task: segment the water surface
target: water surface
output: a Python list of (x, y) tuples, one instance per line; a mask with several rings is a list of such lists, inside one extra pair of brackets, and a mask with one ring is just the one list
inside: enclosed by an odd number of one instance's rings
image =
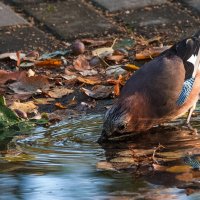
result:
[[(0, 199), (11, 200), (42, 200), (46, 199), (50, 200), (83, 199), (187, 199), (200, 199), (200, 195), (199, 191), (200, 187), (199, 179), (200, 173), (194, 170), (183, 161), (183, 157), (189, 153), (198, 157), (200, 150), (200, 140), (199, 136), (191, 135), (190, 131), (182, 129), (164, 128), (160, 128), (150, 133), (135, 139), (129, 139), (125, 141), (117, 141), (100, 146), (96, 142), (101, 132), (102, 122), (102, 115), (90, 115), (62, 122), (53, 126), (46, 128), (40, 127), (25, 131), (16, 131), (12, 130), (1, 133), (0, 144), (1, 155), (0, 160)], [(155, 150), (159, 143), (166, 148)], [(198, 119), (195, 119), (194, 126), (198, 127)], [(163, 165), (165, 169), (161, 169)]]

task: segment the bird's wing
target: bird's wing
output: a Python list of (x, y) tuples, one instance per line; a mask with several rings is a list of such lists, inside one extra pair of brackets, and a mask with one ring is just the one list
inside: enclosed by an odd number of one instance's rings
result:
[(192, 90), (196, 75), (200, 65), (200, 45), (199, 38), (198, 38), (194, 36), (190, 38), (188, 38), (176, 44), (173, 48), (177, 49), (176, 50), (176, 54), (183, 60), (183, 62), (185, 69), (185, 80), (181, 91), (179, 97), (176, 102), (178, 106), (179, 106), (183, 105), (186, 101)]

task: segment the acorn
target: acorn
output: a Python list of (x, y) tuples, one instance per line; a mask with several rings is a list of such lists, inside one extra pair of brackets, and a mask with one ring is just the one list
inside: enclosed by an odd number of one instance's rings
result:
[(71, 47), (73, 55), (74, 54), (75, 55), (79, 55), (84, 53), (85, 51), (85, 46), (81, 41), (77, 40), (73, 43), (72, 43)]

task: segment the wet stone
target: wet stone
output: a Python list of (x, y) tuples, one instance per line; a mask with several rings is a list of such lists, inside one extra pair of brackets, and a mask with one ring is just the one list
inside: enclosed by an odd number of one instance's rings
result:
[(170, 4), (166, 4), (161, 6), (155, 6), (144, 8), (137, 9), (128, 13), (122, 13), (119, 17), (126, 25), (129, 28), (135, 32), (148, 38), (151, 38), (155, 36), (162, 36), (165, 42), (173, 42), (185, 37), (191, 35), (197, 31), (200, 24), (200, 22), (182, 10)]
[(37, 50), (41, 52), (50, 52), (57, 49), (61, 48), (61, 46), (60, 42), (56, 40), (56, 39), (41, 31), (34, 27), (4, 27), (0, 28), (0, 53), (7, 52), (9, 52), (21, 50), (25, 52), (29, 52), (33, 50)]
[(182, 1), (196, 10), (198, 10), (200, 13), (200, 1), (198, 0), (182, 0)]
[(19, 25), (24, 24), (28, 24), (28, 22), (20, 16), (13, 11), (9, 6), (7, 6), (4, 4), (0, 2), (0, 27), (6, 26)]
[(126, 9), (132, 9), (139, 8), (147, 6), (157, 5), (159, 4), (163, 4), (167, 2), (167, 0), (120, 0), (122, 1), (116, 0), (93, 0), (93, 2), (97, 3), (97, 4), (106, 9), (112, 12), (113, 11), (118, 11)]
[(92, 8), (85, 4), (80, 0), (69, 0), (67, 1), (51, 1), (43, 3), (31, 4), (26, 4), (22, 5), (27, 12), (41, 22), (42, 22), (55, 33), (59, 35), (62, 39), (73, 39), (82, 36), (82, 37), (87, 36), (94, 36), (106, 34), (116, 32), (117, 30), (116, 26), (112, 25), (107, 19), (100, 15)]

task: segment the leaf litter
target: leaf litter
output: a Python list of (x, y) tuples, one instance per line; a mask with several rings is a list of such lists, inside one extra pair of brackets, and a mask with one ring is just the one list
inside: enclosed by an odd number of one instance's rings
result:
[[(14, 70), (0, 69), (0, 92), (4, 95), (7, 100), (9, 108), (14, 111), (23, 118), (31, 118), (30, 113), (35, 112), (37, 116), (43, 116), (41, 110), (52, 114), (58, 110), (69, 110), (72, 108), (78, 111), (84, 102), (87, 102), (87, 98), (96, 100), (114, 98), (120, 94), (120, 90), (130, 75), (139, 68), (134, 61), (134, 57), (131, 52), (135, 51), (135, 58), (144, 59), (158, 55), (164, 50), (164, 48), (153, 50), (150, 44), (160, 39), (154, 38), (148, 41), (140, 39), (136, 39), (132, 38), (112, 39), (108, 38), (104, 39), (95, 39), (87, 38), (75, 41), (64, 49), (57, 50), (53, 52), (44, 52), (40, 55), (39, 51), (31, 50), (28, 52), (16, 51), (18, 52), (5, 52), (0, 55), (0, 62), (6, 63), (8, 58), (15, 61)], [(88, 106), (88, 110), (95, 109), (96, 103), (92, 106)], [(53, 113), (47, 109), (53, 104)], [(69, 102), (72, 94), (76, 100)], [(85, 98), (80, 102), (80, 97)], [(138, 44), (142, 48), (137, 47)]]

